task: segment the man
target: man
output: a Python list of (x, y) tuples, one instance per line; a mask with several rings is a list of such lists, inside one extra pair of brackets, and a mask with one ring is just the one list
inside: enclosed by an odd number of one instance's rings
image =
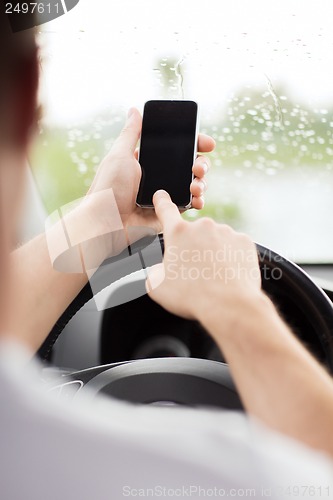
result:
[[(144, 408), (109, 400), (79, 401), (71, 406), (45, 395), (29, 360), (45, 338), (58, 317), (86, 282), (86, 274), (62, 274), (51, 267), (45, 235), (40, 236), (10, 255), (23, 181), (23, 168), (34, 128), (38, 71), (37, 53), (33, 33), (28, 31), (12, 35), (2, 10), (1, 42), (0, 191), (0, 331), (2, 339), (0, 353), (0, 492), (3, 499), (102, 499), (129, 496), (167, 496), (284, 497), (293, 485), (303, 498), (330, 496), (331, 462), (322, 456), (283, 437), (282, 433), (310, 447), (333, 455), (332, 421), (333, 417), (333, 385), (329, 376), (300, 344), (279, 316), (274, 306), (261, 290), (255, 246), (249, 238), (209, 219), (186, 223), (166, 192), (157, 192), (154, 197), (155, 213), (139, 210), (134, 204), (141, 174), (135, 151), (141, 128), (141, 117), (135, 109), (131, 110), (124, 129), (111, 151), (101, 165), (87, 197), (66, 219), (79, 241), (111, 233), (120, 225), (125, 230), (131, 226), (144, 225), (164, 232), (166, 248), (163, 264), (153, 267), (147, 281), (147, 289), (153, 299), (175, 314), (200, 321), (223, 351), (248, 413), (280, 434), (275, 434), (239, 415), (207, 410)], [(201, 209), (208, 159), (201, 155), (192, 167), (196, 177), (191, 186), (194, 207)], [(229, 249), (228, 255), (243, 255), (235, 259), (226, 257), (221, 264), (222, 275), (213, 273), (214, 261), (181, 259), (184, 251), (201, 255), (208, 247), (214, 256), (223, 246)], [(126, 239), (111, 240), (96, 249), (98, 261), (126, 246)], [(215, 146), (211, 137), (199, 136), (199, 151), (208, 152)], [(190, 268), (196, 270), (196, 280), (191, 277)]]

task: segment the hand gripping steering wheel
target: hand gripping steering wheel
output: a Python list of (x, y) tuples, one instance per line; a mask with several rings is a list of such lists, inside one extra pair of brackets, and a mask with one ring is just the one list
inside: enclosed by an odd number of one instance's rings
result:
[[(242, 409), (242, 404), (231, 377), (228, 366), (224, 363), (204, 359), (180, 358), (158, 358), (119, 362), (64, 375), (54, 389), (66, 391), (74, 397), (78, 390), (82, 391), (89, 390), (90, 394), (105, 393), (120, 399), (138, 403), (159, 404), (208, 405), (231, 409)], [(299, 311), (305, 323), (309, 326), (322, 352), (322, 357), (329, 370), (333, 372), (333, 305), (326, 295), (303, 270), (289, 260), (258, 244), (257, 246), (263, 289), (275, 298), (283, 297), (291, 309)], [(91, 281), (83, 288), (56, 323), (39, 351), (40, 357), (47, 359), (55, 342), (67, 323), (86, 302), (92, 298), (93, 294), (105, 288), (125, 275), (160, 262), (164, 247), (163, 234), (156, 237), (147, 237), (140, 240), (120, 254), (107, 260), (95, 273), (93, 287)], [(142, 295), (145, 290), (144, 280), (135, 285), (142, 289), (137, 295)]]

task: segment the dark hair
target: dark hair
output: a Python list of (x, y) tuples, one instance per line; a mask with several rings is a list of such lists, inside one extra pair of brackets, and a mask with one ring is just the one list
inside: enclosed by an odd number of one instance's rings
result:
[[(18, 106), (22, 105), (24, 109), (21, 110), (32, 119), (34, 112), (32, 108), (36, 109), (36, 93), (38, 77), (37, 47), (34, 29), (29, 29), (19, 32), (13, 33), (8, 16), (5, 12), (5, 2), (0, 0), (0, 139), (3, 139), (7, 132), (7, 124), (10, 120), (8, 113), (8, 102), (11, 96), (19, 85), (26, 85), (26, 90), (27, 102), (18, 103)], [(32, 76), (28, 81), (23, 81), (28, 73), (29, 68)], [(32, 17), (30, 21), (33, 26), (33, 14), (26, 14)], [(18, 136), (20, 136), (20, 131), (18, 130)], [(22, 137), (17, 138), (22, 139)]]

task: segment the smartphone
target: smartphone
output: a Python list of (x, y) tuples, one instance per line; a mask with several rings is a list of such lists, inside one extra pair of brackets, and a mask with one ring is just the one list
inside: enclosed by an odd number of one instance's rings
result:
[(157, 190), (162, 189), (168, 192), (173, 202), (180, 208), (186, 209), (191, 207), (191, 200), (190, 185), (193, 178), (192, 168), (197, 152), (198, 120), (198, 105), (195, 101), (175, 100), (153, 100), (146, 102), (144, 108), (142, 130), (139, 153), (139, 161), (142, 171), (142, 175), (136, 202), (141, 208), (153, 208), (152, 197)]

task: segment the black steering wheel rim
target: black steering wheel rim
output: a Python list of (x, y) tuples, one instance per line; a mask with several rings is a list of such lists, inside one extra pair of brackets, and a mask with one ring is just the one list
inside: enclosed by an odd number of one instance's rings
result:
[[(62, 386), (82, 389), (89, 388), (90, 394), (104, 393), (127, 401), (148, 404), (164, 400), (191, 406), (202, 405), (214, 406), (242, 411), (242, 404), (226, 364), (209, 360), (190, 358), (157, 358), (121, 362), (97, 367), (70, 374), (62, 378)], [(257, 245), (263, 287), (268, 293), (273, 284), (281, 289), (297, 304), (313, 327), (320, 341), (328, 368), (333, 372), (333, 305), (326, 295), (302, 269), (287, 259), (261, 245)], [(145, 238), (137, 242), (120, 255), (107, 260), (112, 267), (113, 282), (122, 277), (125, 268), (127, 274), (136, 270), (139, 259), (132, 258), (144, 249), (147, 267), (159, 262), (164, 249), (163, 234), (155, 238)], [(59, 319), (40, 350), (40, 355), (45, 359), (64, 327), (74, 315), (93, 295), (90, 284), (87, 284)], [(110, 276), (103, 276), (103, 266), (96, 272), (102, 274), (96, 282), (101, 290), (111, 283)], [(141, 265), (144, 260), (140, 257)]]
[(271, 280), (274, 279), (273, 275), (276, 270), (281, 274), (281, 282), (284, 288), (288, 290), (288, 296), (294, 299), (298, 306), (314, 329), (325, 354), (325, 362), (331, 373), (333, 373), (333, 306), (331, 301), (324, 291), (316, 285), (307, 273), (297, 265), (286, 258), (271, 250), (261, 245), (257, 244), (258, 255), (262, 278), (262, 287), (269, 294)]
[[(272, 282), (287, 289), (289, 296), (294, 298), (315, 330), (326, 356), (326, 364), (333, 373), (333, 305), (327, 296), (300, 267), (273, 251), (261, 245), (257, 244), (258, 255), (262, 278), (263, 289), (268, 292)], [(115, 281), (123, 276), (126, 268), (126, 274), (137, 270), (137, 260), (133, 260), (134, 255), (145, 249), (145, 260), (150, 266), (161, 261), (160, 257), (164, 250), (164, 242), (163, 235), (161, 234), (156, 237), (146, 237), (136, 242), (117, 256), (108, 259), (107, 263), (113, 265), (112, 280)], [(56, 323), (37, 354), (43, 359), (47, 359), (54, 344), (64, 328), (70, 320), (93, 296), (91, 285), (88, 283), (68, 307)], [(98, 286), (101, 290), (112, 283), (107, 272), (103, 277), (105, 267), (101, 266), (97, 272), (98, 276)], [(159, 246), (159, 252), (155, 251)]]

